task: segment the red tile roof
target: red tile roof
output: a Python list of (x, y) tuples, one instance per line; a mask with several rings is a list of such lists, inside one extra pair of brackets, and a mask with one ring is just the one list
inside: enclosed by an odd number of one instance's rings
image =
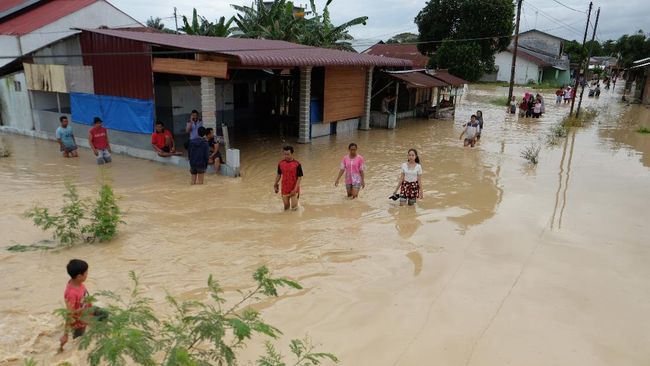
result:
[(463, 79), (449, 73), (448, 70), (444, 69), (440, 69), (435, 71), (432, 76), (438, 79), (443, 81), (448, 84), (456, 87), (465, 84), (469, 84), (469, 82)]
[(403, 59), (413, 61), (413, 68), (426, 68), (429, 58), (419, 52), (416, 45), (406, 44), (376, 44), (367, 50), (362, 52), (371, 55)]
[[(52, 0), (35, 6), (8, 20), (0, 23), (0, 34), (7, 35), (23, 35), (34, 31), (72, 13), (73, 13), (99, 0)], [(20, 5), (21, 2), (14, 5)]]
[(408, 60), (374, 56), (330, 49), (319, 48), (296, 44), (283, 41), (255, 39), (211, 37), (158, 33), (135, 32), (112, 29), (82, 29), (86, 31), (126, 39), (134, 40), (150, 44), (186, 50), (214, 53), (237, 58), (239, 66), (269, 68), (277, 68), (307, 66), (368, 66), (391, 67), (412, 67), (412, 62)]
[(404, 81), (411, 86), (417, 88), (424, 88), (443, 87), (449, 85), (441, 80), (427, 75), (421, 72), (413, 71), (414, 72), (402, 73), (386, 73), (389, 75), (400, 80)]

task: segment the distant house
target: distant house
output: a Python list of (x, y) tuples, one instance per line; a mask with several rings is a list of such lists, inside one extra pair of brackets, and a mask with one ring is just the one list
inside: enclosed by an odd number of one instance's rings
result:
[(633, 91), (633, 100), (638, 101), (643, 104), (650, 105), (650, 57), (634, 61), (632, 66), (626, 71), (628, 74), (628, 80), (634, 80), (636, 83), (636, 87)]
[(608, 73), (615, 70), (618, 70), (618, 58), (611, 56), (596, 56), (590, 58), (589, 63), (589, 68), (591, 69), (597, 67), (601, 68)]
[[(126, 27), (143, 26), (137, 21), (104, 0), (2, 0), (0, 4), (0, 69), (0, 109), (0, 125), (29, 130), (39, 129), (32, 114), (32, 110), (51, 110), (62, 114), (70, 111), (69, 96), (58, 93), (35, 93), (30, 97), (25, 73), (20, 56), (33, 54), (33, 63), (37, 64), (62, 62), (63, 58), (46, 57), (54, 54), (69, 55), (78, 55), (82, 52), (78, 40), (68, 38), (81, 32), (71, 28), (84, 27), (96, 27), (104, 25), (119, 28)], [(72, 66), (69, 71), (77, 74), (92, 71), (84, 68), (81, 57), (69, 58)], [(85, 91), (92, 91), (92, 85), (77, 86)], [(48, 85), (55, 89), (61, 89), (63, 85)]]
[(420, 53), (416, 45), (410, 44), (388, 44), (381, 42), (379, 42), (361, 53), (377, 56), (404, 59), (412, 61), (414, 69), (425, 69), (430, 58)]
[[(530, 30), (519, 34), (518, 47), (515, 74), (515, 83), (520, 84), (549, 82), (550, 83), (565, 84), (570, 82), (570, 64), (568, 56), (564, 52), (564, 45), (567, 40), (538, 30)], [(497, 53), (495, 57), (496, 81), (509, 81), (511, 73), (512, 55), (514, 45), (512, 43), (507, 50)]]

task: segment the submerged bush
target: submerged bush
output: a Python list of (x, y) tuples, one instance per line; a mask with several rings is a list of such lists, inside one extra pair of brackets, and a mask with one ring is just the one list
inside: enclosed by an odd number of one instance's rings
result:
[(12, 156), (11, 155), (11, 151), (8, 149), (0, 146), (0, 158), (4, 158)]
[(637, 132), (643, 134), (650, 134), (650, 129), (645, 127), (642, 127), (638, 129), (637, 128)]
[(525, 159), (530, 163), (534, 165), (538, 164), (538, 158), (541, 148), (539, 145), (535, 144), (531, 144), (523, 149), (521, 152), (521, 156)]
[(105, 184), (101, 187), (98, 200), (91, 204), (79, 198), (75, 185), (66, 183), (66, 192), (64, 196), (64, 205), (58, 214), (51, 213), (50, 209), (37, 206), (25, 212), (25, 217), (31, 219), (36, 226), (46, 231), (53, 229), (53, 238), (62, 246), (70, 246), (81, 242), (105, 241), (111, 240), (117, 233), (117, 228), (121, 221), (121, 211), (117, 205), (116, 200), (111, 187)]
[(580, 115), (576, 118), (575, 116), (568, 116), (563, 119), (562, 124), (565, 127), (581, 127), (585, 124), (593, 121), (599, 112), (592, 108), (586, 108), (581, 111)]
[[(107, 319), (97, 320), (88, 317), (89, 326), (79, 345), (80, 349), (88, 349), (88, 363), (93, 366), (102, 364), (115, 365), (135, 364), (156, 366), (171, 365), (199, 366), (224, 365), (232, 366), (237, 364), (238, 352), (245, 348), (245, 343), (255, 335), (265, 336), (276, 339), (282, 334), (280, 330), (264, 321), (259, 312), (249, 306), (248, 301), (264, 296), (271, 297), (278, 296), (278, 288), (283, 287), (302, 289), (299, 283), (283, 278), (273, 278), (266, 267), (259, 267), (252, 277), (256, 284), (252, 290), (239, 292), (243, 297), (233, 305), (227, 307), (223, 289), (213, 277), (209, 276), (207, 283), (210, 301), (180, 301), (168, 294), (167, 301), (173, 313), (170, 317), (160, 318), (151, 307), (152, 299), (143, 295), (136, 274), (129, 272), (133, 285), (129, 292), (129, 298), (125, 299), (109, 291), (100, 292), (96, 295), (108, 303), (105, 309), (109, 315)], [(291, 340), (290, 350), (296, 359), (287, 364), (271, 343), (267, 342), (266, 353), (258, 359), (257, 364), (263, 366), (284, 366), (288, 364), (303, 366), (317, 365), (326, 360), (337, 362), (337, 358), (332, 354), (315, 352), (310, 340)], [(71, 313), (66, 309), (56, 311), (69, 322)]]
[(561, 123), (556, 123), (558, 124), (553, 125), (550, 130), (547, 136), (547, 140), (549, 145), (556, 145), (560, 139), (564, 138), (568, 136), (568, 128), (566, 127)]

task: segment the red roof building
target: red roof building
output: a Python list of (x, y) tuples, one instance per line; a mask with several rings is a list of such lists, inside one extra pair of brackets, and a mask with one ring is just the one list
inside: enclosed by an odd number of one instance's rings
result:
[(419, 69), (426, 68), (429, 58), (419, 52), (416, 45), (408, 44), (390, 44), (378, 43), (363, 52), (364, 54), (408, 60), (412, 62), (414, 68)]

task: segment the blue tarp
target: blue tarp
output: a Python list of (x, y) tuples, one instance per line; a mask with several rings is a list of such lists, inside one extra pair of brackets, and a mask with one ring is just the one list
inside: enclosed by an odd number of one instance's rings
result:
[(70, 93), (72, 121), (83, 124), (92, 125), (94, 117), (98, 117), (102, 119), (104, 127), (115, 130), (147, 134), (153, 133), (154, 107), (153, 100), (148, 100), (80, 93)]

